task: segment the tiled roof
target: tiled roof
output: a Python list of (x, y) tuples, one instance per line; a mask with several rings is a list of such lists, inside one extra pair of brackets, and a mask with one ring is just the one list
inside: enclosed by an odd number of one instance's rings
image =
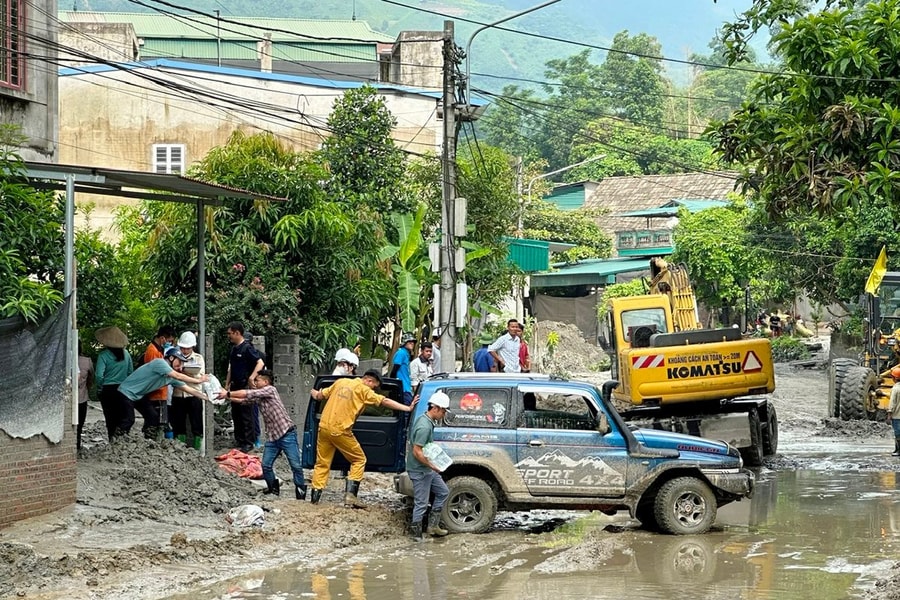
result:
[[(596, 188), (585, 201), (585, 207), (604, 209), (606, 214), (598, 219), (598, 223), (602, 230), (613, 237), (616, 232), (643, 229), (647, 228), (647, 219), (643, 217), (630, 217), (616, 216), (627, 212), (657, 208), (673, 200), (689, 199), (694, 200), (726, 200), (728, 195), (734, 191), (737, 173), (723, 171), (711, 173), (691, 173), (664, 175), (609, 177), (596, 184)], [(655, 227), (663, 225), (660, 218), (653, 222)]]

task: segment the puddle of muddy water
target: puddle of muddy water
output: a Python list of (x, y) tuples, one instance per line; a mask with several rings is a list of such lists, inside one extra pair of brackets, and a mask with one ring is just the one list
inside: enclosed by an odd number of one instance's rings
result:
[(483, 535), (458, 535), (422, 543), (409, 542), (382, 554), (362, 549), (334, 554), (334, 560), (314, 569), (302, 563), (229, 581), (173, 600), (239, 599), (394, 600), (400, 598), (442, 600), (452, 598), (557, 600), (591, 598), (668, 599), (692, 598), (797, 599), (833, 600), (858, 597), (892, 566), (900, 550), (900, 497), (896, 472), (866, 473), (803, 470), (762, 473), (754, 499), (722, 508), (715, 529), (704, 536), (663, 536), (635, 529), (631, 521), (594, 515), (546, 512), (536, 519), (565, 521), (550, 532), (535, 526), (535, 518), (523, 521), (512, 518), (498, 520), (505, 528)]

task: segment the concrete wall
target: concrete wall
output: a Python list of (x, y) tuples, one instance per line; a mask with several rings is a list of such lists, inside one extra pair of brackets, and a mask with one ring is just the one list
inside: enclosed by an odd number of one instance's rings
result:
[(443, 50), (442, 31), (404, 31), (399, 34), (394, 46), (392, 55), (390, 81), (408, 86), (439, 89), (443, 89)]
[[(52, 68), (56, 55), (57, 29), (55, 23), (58, 3), (54, 0), (36, 0), (23, 5), (26, 34), (24, 43), (27, 55), (35, 58), (25, 58), (25, 76), (23, 89), (0, 88), (0, 123), (19, 125), (29, 140), (19, 153), (25, 160), (55, 162), (57, 158), (57, 130), (58, 104), (56, 71)], [(48, 44), (39, 40), (48, 40)]]
[[(59, 33), (60, 49), (59, 56), (60, 66), (95, 65), (102, 61), (117, 62), (129, 62), (138, 60), (140, 48), (138, 38), (131, 23), (107, 23), (83, 23), (65, 24)], [(78, 49), (77, 53), (66, 52), (67, 48)], [(85, 58), (85, 53), (93, 58)]]
[[(290, 147), (300, 151), (317, 149), (326, 136), (325, 123), (334, 103), (343, 93), (344, 89), (304, 85), (298, 83), (166, 68), (153, 70), (153, 76), (177, 86), (187, 86), (202, 93), (189, 95), (152, 84), (139, 76), (148, 72), (111, 72), (60, 77), (60, 163), (150, 171), (153, 165), (152, 144), (185, 144), (187, 166), (203, 158), (212, 148), (225, 144), (233, 132), (271, 132)], [(398, 121), (393, 135), (400, 147), (412, 152), (439, 152), (442, 124), (437, 118), (437, 98), (385, 89), (382, 93), (388, 108)], [(91, 225), (106, 230), (112, 222), (112, 209), (123, 200), (79, 195), (78, 203), (96, 202)], [(264, 110), (254, 103), (266, 105)]]

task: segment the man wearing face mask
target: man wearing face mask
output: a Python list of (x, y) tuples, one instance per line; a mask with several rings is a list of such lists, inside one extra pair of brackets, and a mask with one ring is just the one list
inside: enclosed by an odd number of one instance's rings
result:
[(336, 365), (332, 375), (346, 376), (355, 375), (359, 362), (358, 356), (353, 352), (346, 348), (341, 348), (336, 353), (334, 358)]

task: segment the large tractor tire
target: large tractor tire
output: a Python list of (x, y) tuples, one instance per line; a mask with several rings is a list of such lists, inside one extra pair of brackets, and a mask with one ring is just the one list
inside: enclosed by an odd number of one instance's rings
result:
[(748, 419), (751, 443), (749, 447), (739, 448), (746, 466), (753, 467), (762, 466), (764, 455), (764, 434), (759, 412), (756, 408), (752, 408), (748, 414)]
[(840, 406), (840, 396), (842, 387), (847, 373), (851, 368), (858, 367), (858, 363), (852, 359), (842, 358), (832, 359), (829, 369), (829, 392), (827, 412), (826, 417), (841, 417)]
[(841, 387), (840, 400), (840, 416), (843, 421), (868, 419), (867, 408), (870, 403), (870, 398), (874, 397), (876, 386), (876, 377), (874, 371), (868, 368), (858, 366), (848, 370)]
[(772, 456), (777, 453), (778, 443), (778, 429), (777, 416), (775, 408), (770, 402), (767, 407), (767, 413), (766, 426), (763, 433), (763, 450), (765, 456)]

